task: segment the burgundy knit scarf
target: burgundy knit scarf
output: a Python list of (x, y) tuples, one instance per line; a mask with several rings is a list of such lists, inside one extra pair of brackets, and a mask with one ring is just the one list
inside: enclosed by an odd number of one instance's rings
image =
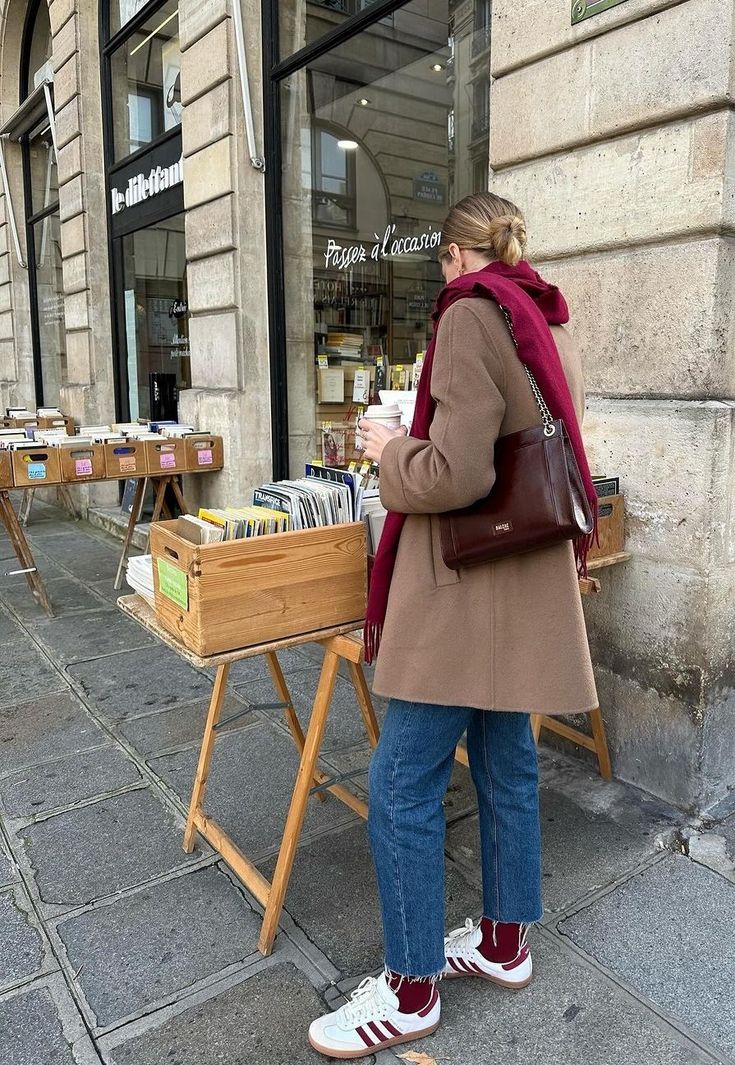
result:
[[(427, 441), (435, 409), (430, 389), (432, 367), (438, 324), (445, 311), (458, 299), (473, 297), (492, 299), (502, 308), (509, 319), (519, 359), (532, 371), (553, 417), (564, 421), (576, 456), (593, 514), (597, 516), (597, 496), (592, 480), (571, 396), (550, 325), (565, 323), (570, 319), (567, 304), (558, 288), (545, 282), (525, 260), (514, 267), (498, 262), (492, 262), (481, 270), (461, 275), (444, 287), (439, 294), (433, 313), (434, 333), (426, 354), (418, 389), (411, 437)], [(366, 662), (371, 663), (378, 653), (399, 542), (406, 515), (390, 511), (385, 522), (372, 571), (364, 632)], [(587, 554), (595, 535), (591, 534), (573, 542), (579, 575), (586, 575)]]

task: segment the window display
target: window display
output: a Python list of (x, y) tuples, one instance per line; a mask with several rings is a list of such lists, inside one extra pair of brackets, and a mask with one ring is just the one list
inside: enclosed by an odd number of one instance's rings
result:
[[(441, 226), (450, 202), (487, 185), (489, 107), (486, 0), (479, 15), (459, 18), (460, 8), (443, 0), (413, 1), (287, 76), (281, 84), (283, 209), (290, 463), (295, 472), (314, 459), (343, 466), (359, 456), (355, 444), (355, 424), (360, 410), (387, 389), (410, 394), (417, 386), (422, 356), (430, 337), (432, 305), (442, 282), (437, 256)], [(325, 17), (319, 5), (305, 5), (305, 38), (312, 39), (312, 20)]]

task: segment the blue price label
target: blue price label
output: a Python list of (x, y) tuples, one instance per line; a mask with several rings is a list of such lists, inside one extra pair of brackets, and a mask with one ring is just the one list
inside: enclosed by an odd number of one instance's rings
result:
[(28, 465), (28, 469), (27, 471), (29, 479), (35, 480), (46, 479), (46, 467), (45, 463), (39, 462), (33, 462)]

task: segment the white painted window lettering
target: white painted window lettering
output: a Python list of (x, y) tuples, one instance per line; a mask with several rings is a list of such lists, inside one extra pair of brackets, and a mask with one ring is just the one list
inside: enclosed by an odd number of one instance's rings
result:
[(159, 194), (169, 188), (181, 183), (183, 179), (183, 155), (179, 160), (167, 167), (158, 166), (150, 170), (147, 176), (141, 173), (135, 175), (128, 180), (127, 187), (124, 192), (114, 187), (110, 190), (112, 213), (116, 214), (128, 207), (136, 205)]
[(370, 249), (364, 244), (341, 245), (330, 237), (324, 255), (325, 267), (337, 270), (346, 270), (355, 265), (366, 261), (368, 257), (374, 261), (389, 257), (396, 257), (407, 254), (436, 249), (441, 243), (441, 232), (430, 225), (424, 233), (401, 237), (395, 237), (396, 224), (388, 224), (382, 236), (374, 233), (375, 242)]

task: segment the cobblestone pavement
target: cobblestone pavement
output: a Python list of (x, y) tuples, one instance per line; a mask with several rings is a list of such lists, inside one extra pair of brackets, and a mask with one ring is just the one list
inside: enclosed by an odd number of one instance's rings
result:
[[(322, 1060), (305, 1043), (308, 1022), (382, 964), (378, 912), (365, 825), (333, 797), (310, 808), (273, 956), (263, 959), (256, 950), (260, 908), (205, 844), (186, 856), (180, 842), (212, 677), (187, 666), (118, 612), (112, 585), (117, 559), (115, 542), (39, 503), (27, 532), (57, 613), (49, 621), (33, 603), (23, 578), (3, 576), (13, 566), (7, 538), (0, 541), (0, 1061), (14, 1065), (304, 1065)], [(480, 982), (456, 981), (443, 987), (444, 1023), (434, 1036), (399, 1052), (421, 1051), (439, 1065), (679, 1065), (735, 1061), (735, 812), (695, 823), (630, 787), (601, 781), (589, 764), (547, 746), (541, 750), (546, 915), (531, 935), (537, 971), (531, 987), (515, 994)], [(247, 711), (218, 739), (207, 799), (209, 810), (267, 875), (272, 869), (296, 764), (295, 751), (277, 714), (254, 705), (274, 698), (260, 662), (234, 666), (229, 706)], [(473, 793), (467, 772), (458, 766), (447, 799), (447, 919), (450, 925), (480, 913), (478, 835)], [(358, 772), (367, 767), (368, 753), (349, 682), (340, 678), (325, 744), (324, 766)], [(317, 648), (284, 654), (283, 663), (301, 715), (315, 687)], [(384, 1051), (375, 1065), (408, 1060)]]

